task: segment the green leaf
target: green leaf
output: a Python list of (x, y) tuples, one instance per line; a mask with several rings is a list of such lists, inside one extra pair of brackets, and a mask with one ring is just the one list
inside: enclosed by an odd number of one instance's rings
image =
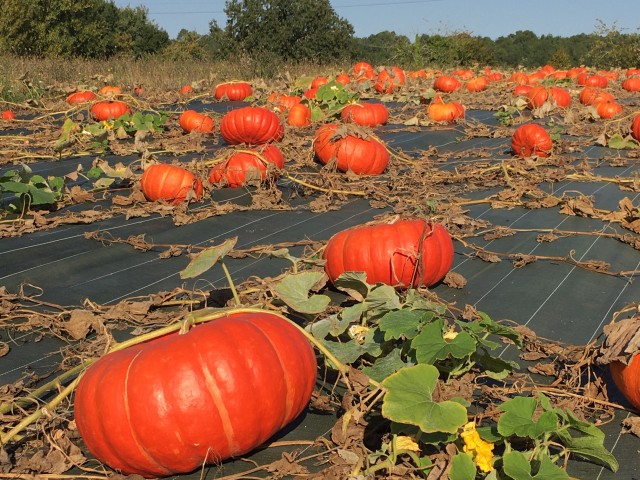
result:
[(180, 278), (184, 279), (197, 277), (211, 268), (223, 257), (231, 251), (237, 242), (237, 237), (233, 237), (216, 246), (208, 247), (193, 257), (187, 267), (180, 272)]
[(327, 295), (310, 294), (310, 290), (316, 286), (324, 277), (324, 272), (320, 271), (305, 271), (300, 273), (287, 275), (282, 278), (275, 286), (275, 292), (280, 299), (297, 312), (308, 314), (314, 314), (323, 312), (331, 301)]
[(333, 283), (334, 287), (346, 293), (361, 303), (366, 298), (372, 286), (366, 282), (366, 272), (343, 272)]
[(454, 433), (467, 422), (467, 409), (460, 404), (452, 401), (434, 402), (432, 396), (439, 378), (439, 371), (433, 365), (420, 364), (400, 370), (385, 379), (382, 383), (387, 392), (383, 400), (382, 411), (383, 416), (391, 421), (418, 426), (425, 433), (437, 432)]
[(541, 480), (569, 480), (570, 478), (567, 472), (560, 467), (553, 463), (549, 457), (545, 455), (540, 461), (540, 465), (536, 474), (533, 478)]
[(362, 371), (368, 375), (369, 377), (378, 382), (382, 382), (387, 377), (403, 368), (410, 366), (402, 360), (399, 349), (393, 349), (390, 353), (383, 357), (377, 358), (372, 366), (366, 366), (362, 368)]
[(56, 195), (52, 192), (41, 189), (34, 186), (29, 186), (29, 190), (28, 194), (31, 196), (31, 205), (46, 205), (50, 204), (55, 203), (56, 199)]
[(508, 437), (512, 435), (516, 435), (520, 437), (529, 437), (534, 429), (534, 423), (532, 419), (533, 414), (537, 406), (537, 402), (535, 398), (518, 396), (503, 403), (496, 408), (504, 412), (500, 417), (497, 425), (499, 434), (504, 437)]
[(503, 457), (503, 472), (514, 480), (569, 480), (570, 478), (566, 471), (554, 464), (548, 456), (543, 456), (540, 460), (536, 475), (532, 475), (532, 466), (524, 453), (517, 451), (513, 451), (506, 453)]
[(634, 140), (630, 137), (624, 138), (621, 134), (617, 133), (611, 136), (608, 140), (607, 145), (609, 148), (618, 149), (636, 149), (640, 148), (640, 144)]
[(371, 329), (365, 337), (364, 343), (360, 344), (353, 339), (343, 342), (328, 341), (321, 339), (322, 343), (341, 361), (344, 363), (351, 364), (355, 362), (364, 355), (369, 355), (373, 357), (379, 356), (382, 352), (380, 344), (375, 341), (374, 337), (376, 333), (375, 329)]
[(398, 293), (393, 287), (385, 284), (376, 284), (369, 292), (365, 300), (368, 310), (377, 309), (381, 309), (388, 311), (399, 309), (402, 307)]
[(412, 340), (411, 344), (416, 352), (416, 358), (419, 363), (433, 364), (438, 360), (442, 360), (450, 357), (461, 359), (466, 357), (474, 353), (476, 349), (476, 342), (472, 336), (465, 332), (460, 332), (455, 338), (450, 341), (445, 340), (443, 336), (444, 320), (440, 318), (425, 326), (419, 334)]
[(387, 313), (379, 320), (378, 324), (380, 328), (385, 334), (385, 340), (390, 340), (404, 338), (412, 339), (417, 335), (419, 326), (424, 315), (423, 311), (402, 309), (393, 311)]
[(476, 466), (469, 454), (461, 452), (453, 457), (451, 461), (451, 468), (448, 475), (450, 480), (474, 480), (477, 472)]
[(513, 361), (505, 360), (501, 358), (491, 356), (486, 351), (481, 354), (477, 354), (476, 363), (482, 366), (485, 370), (485, 374), (491, 378), (498, 380), (502, 380), (507, 376), (515, 369), (519, 367), (517, 363)]

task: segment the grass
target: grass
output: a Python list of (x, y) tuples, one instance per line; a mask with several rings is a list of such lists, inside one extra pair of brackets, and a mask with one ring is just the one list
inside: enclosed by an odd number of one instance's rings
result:
[(0, 56), (0, 101), (15, 103), (31, 100), (37, 100), (43, 97), (69, 91), (74, 88), (84, 88), (95, 89), (107, 84), (117, 85), (130, 90), (140, 84), (148, 91), (172, 91), (178, 89), (184, 84), (199, 83), (212, 86), (224, 81), (235, 80), (258, 81), (264, 80), (285, 81), (288, 74), (293, 79), (308, 75), (313, 76), (330, 72), (338, 73), (350, 69), (352, 65), (320, 65), (311, 63), (301, 64), (278, 64), (273, 62), (265, 64), (261, 60), (242, 57), (227, 61), (169, 60), (158, 55), (136, 60), (124, 57), (101, 60), (74, 59), (70, 60), (42, 59), (6, 56)]

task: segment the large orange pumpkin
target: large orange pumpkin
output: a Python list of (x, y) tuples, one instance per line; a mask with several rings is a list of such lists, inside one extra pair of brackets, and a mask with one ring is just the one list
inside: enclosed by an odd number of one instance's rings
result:
[(185, 201), (190, 193), (198, 201), (203, 193), (203, 187), (201, 181), (191, 172), (181, 167), (167, 164), (155, 164), (148, 167), (143, 173), (141, 179), (141, 185), (142, 191), (148, 201), (156, 201), (161, 199), (176, 205)]
[(272, 165), (278, 170), (284, 169), (285, 159), (279, 148), (272, 144), (268, 144), (261, 147), (250, 150), (234, 153), (224, 162), (216, 165), (210, 170), (209, 177), (210, 183), (218, 185), (225, 185), (232, 188), (237, 188), (254, 181), (260, 182), (265, 180), (267, 176), (268, 165)]
[(451, 93), (457, 90), (461, 85), (460, 81), (454, 76), (441, 75), (437, 77), (434, 81), (433, 88), (438, 91), (446, 93)]
[(632, 122), (631, 127), (631, 136), (640, 143), (640, 113), (639, 113), (637, 114), (636, 114)]
[(235, 145), (244, 143), (248, 144), (257, 145), (281, 140), (284, 135), (284, 129), (279, 119), (276, 114), (264, 107), (257, 107), (249, 106), (230, 111), (222, 117), (220, 125), (220, 132), (225, 142), (231, 145)]
[(315, 153), (320, 162), (325, 165), (335, 161), (336, 168), (343, 172), (350, 171), (359, 175), (378, 175), (385, 170), (389, 162), (390, 156), (385, 146), (378, 140), (364, 131), (354, 126), (340, 126), (334, 122), (322, 126), (316, 131), (313, 142)]
[(637, 76), (633, 76), (628, 78), (623, 81), (621, 86), (625, 90), (632, 92), (636, 92), (640, 91), (640, 77)]
[(240, 101), (244, 100), (252, 94), (252, 88), (250, 84), (246, 82), (225, 82), (217, 85), (214, 91), (214, 97), (218, 100)]
[(85, 90), (83, 91), (78, 91), (71, 94), (66, 98), (66, 102), (70, 105), (75, 105), (92, 101), (97, 98), (96, 94), (91, 91)]
[(344, 107), (341, 113), (341, 119), (346, 122), (351, 122), (363, 126), (370, 126), (370, 127), (387, 124), (389, 116), (388, 110), (384, 104), (380, 103), (376, 103), (362, 102), (364, 103), (350, 104)]
[(465, 114), (465, 108), (461, 103), (453, 101), (448, 102), (444, 102), (440, 96), (437, 94), (427, 108), (427, 112), (430, 119), (437, 122), (446, 122), (450, 123), (460, 118), (464, 118)]
[(244, 454), (259, 446), (297, 417), (308, 404), (316, 379), (316, 358), (310, 343), (300, 331), (282, 317), (266, 312), (235, 313), (194, 327), (186, 333), (176, 333), (105, 355), (88, 369), (80, 381), (75, 394), (75, 423), (89, 451), (100, 460), (118, 471), (150, 477), (166, 476), (193, 471), (206, 463), (218, 463), (227, 458)]
[(609, 366), (611, 375), (614, 382), (618, 389), (623, 395), (636, 409), (640, 410), (640, 355), (636, 354), (632, 359), (628, 366), (619, 361), (612, 362)]
[(99, 121), (105, 121), (121, 117), (126, 114), (130, 114), (132, 109), (124, 102), (112, 100), (104, 100), (94, 103), (91, 107), (90, 112), (95, 119)]
[(423, 219), (407, 219), (388, 224), (355, 227), (336, 233), (328, 242), (323, 254), (325, 261), (325, 270), (332, 283), (343, 273), (349, 271), (361, 271), (366, 273), (367, 282), (373, 284), (380, 282), (399, 288), (407, 288), (421, 286), (431, 286), (441, 281), (452, 266), (454, 249), (451, 237), (442, 225), (429, 222)]
[(186, 110), (179, 116), (179, 123), (182, 129), (186, 132), (209, 133), (213, 133), (215, 130), (215, 122), (210, 116), (197, 112), (194, 110)]
[(405, 74), (403, 70), (395, 65), (381, 70), (378, 74), (373, 88), (378, 92), (387, 94), (391, 93), (399, 87), (405, 84)]
[(594, 106), (599, 117), (603, 119), (609, 119), (614, 117), (621, 113), (623, 109), (622, 105), (614, 101), (602, 101), (595, 104)]
[(287, 117), (287, 123), (292, 126), (299, 127), (305, 127), (311, 124), (311, 111), (307, 104), (299, 103), (292, 106), (289, 110)]
[(534, 123), (530, 123), (519, 126), (512, 135), (511, 144), (511, 148), (514, 155), (521, 157), (529, 157), (534, 156), (543, 157), (547, 157), (551, 152), (553, 144), (550, 136), (544, 127)]

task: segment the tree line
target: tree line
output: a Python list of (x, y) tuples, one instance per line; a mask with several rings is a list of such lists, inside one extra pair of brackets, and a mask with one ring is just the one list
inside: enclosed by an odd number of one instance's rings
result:
[(0, 0), (0, 54), (53, 58), (106, 58), (116, 55), (126, 55), (138, 58), (148, 55), (160, 55), (176, 60), (214, 60), (237, 59), (241, 54), (263, 65), (277, 65), (283, 62), (316, 62), (320, 64), (363, 61), (376, 65), (397, 65), (407, 69), (428, 67), (441, 68), (458, 66), (533, 67), (550, 64), (559, 69), (583, 64), (602, 68), (637, 67), (640, 56), (640, 33), (621, 33), (616, 27), (598, 23), (592, 33), (563, 37), (551, 35), (538, 36), (530, 31), (518, 31), (494, 40), (467, 32), (416, 35), (413, 39), (388, 30), (363, 38), (355, 37), (353, 26), (334, 11), (328, 0), (227, 0), (225, 8), (226, 25), (220, 26), (213, 20), (206, 35), (182, 29), (175, 40), (149, 18), (146, 7), (117, 7), (112, 0), (87, 0), (80, 2), (69, 0)]

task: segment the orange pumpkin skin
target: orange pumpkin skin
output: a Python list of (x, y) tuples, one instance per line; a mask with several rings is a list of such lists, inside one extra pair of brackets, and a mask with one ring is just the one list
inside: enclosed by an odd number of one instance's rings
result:
[(124, 102), (112, 100), (102, 100), (104, 101), (99, 101), (93, 104), (90, 110), (91, 113), (94, 118), (99, 121), (105, 121), (117, 118), (123, 115), (132, 113), (130, 107)]
[(351, 81), (351, 80), (350, 76), (346, 73), (342, 73), (337, 76), (336, 76), (335, 80), (336, 82), (341, 84), (344, 86), (348, 85)]
[(631, 135), (636, 141), (640, 142), (640, 113), (636, 114), (632, 122), (631, 127)]
[(456, 77), (443, 75), (436, 78), (434, 82), (433, 88), (438, 91), (446, 93), (451, 93), (457, 90), (461, 85), (460, 81)]
[(123, 92), (121, 88), (117, 86), (114, 86), (106, 85), (101, 88), (100, 88), (99, 92), (101, 95), (108, 96), (119, 96), (123, 94)]
[(316, 89), (323, 85), (327, 84), (329, 81), (329, 77), (327, 76), (318, 76), (313, 79), (311, 83), (310, 88), (316, 88)]
[(250, 84), (246, 82), (228, 82), (217, 85), (214, 91), (214, 97), (218, 100), (226, 99), (230, 101), (241, 101), (252, 95), (252, 88)]
[(375, 76), (375, 72), (373, 68), (369, 63), (365, 62), (357, 62), (353, 68), (353, 74), (356, 79), (373, 79)]
[(192, 86), (187, 84), (187, 85), (182, 86), (180, 91), (181, 95), (186, 96), (191, 94), (195, 91), (194, 90)]
[(464, 106), (458, 102), (450, 101), (452, 102), (444, 102), (437, 94), (427, 108), (427, 112), (430, 119), (437, 122), (446, 122), (450, 123), (459, 118), (464, 118), (465, 112)]
[(512, 136), (511, 147), (513, 154), (520, 157), (529, 157), (534, 156), (543, 157), (547, 157), (551, 152), (553, 144), (550, 136), (546, 130), (542, 126), (532, 123), (522, 125), (517, 128)]
[(209, 183), (217, 185), (225, 185), (231, 188), (237, 188), (242, 186), (253, 180), (257, 180), (264, 181), (267, 176), (267, 164), (273, 164), (277, 170), (283, 170), (285, 162), (284, 156), (278, 147), (270, 144), (257, 149), (253, 149), (255, 153), (249, 152), (238, 152), (232, 155), (224, 162), (215, 166), (210, 170), (209, 177)]
[(599, 117), (603, 119), (609, 119), (614, 117), (619, 114), (623, 111), (623, 106), (615, 102), (603, 101), (595, 104), (594, 107), (595, 107)]
[(341, 119), (346, 122), (351, 122), (363, 126), (370, 126), (370, 127), (387, 124), (389, 116), (388, 110), (384, 104), (380, 103), (360, 103), (346, 105), (341, 113)]
[(543, 86), (533, 86), (527, 95), (528, 100), (528, 104), (530, 108), (538, 108), (542, 106), (547, 100), (549, 96), (549, 92), (547, 88)]
[(606, 91), (596, 87), (587, 87), (589, 86), (583, 88), (579, 96), (579, 100), (581, 104), (586, 105), (594, 105), (602, 101), (610, 101), (612, 102), (616, 100), (613, 95)]
[(70, 105), (75, 105), (92, 101), (97, 98), (96, 94), (90, 91), (78, 91), (71, 94), (66, 98), (66, 102)]
[(149, 478), (189, 472), (211, 463), (247, 453), (260, 445), (293, 420), (306, 408), (316, 381), (316, 357), (308, 340), (297, 328), (278, 316), (265, 312), (235, 313), (194, 327), (184, 335), (176, 333), (105, 355), (87, 370), (78, 385), (75, 396), (75, 421), (89, 451), (104, 463), (126, 474), (138, 474)]
[(209, 133), (213, 133), (215, 130), (215, 123), (213, 119), (207, 115), (199, 113), (194, 110), (187, 110), (181, 114), (179, 119), (179, 123), (182, 129), (186, 132)]
[(13, 111), (9, 110), (5, 110), (4, 112), (3, 110), (1, 116), (2, 120), (14, 120), (16, 117)]
[(465, 83), (465, 87), (468, 91), (473, 92), (478, 92), (483, 91), (487, 89), (489, 85), (489, 79), (485, 76), (478, 76), (480, 77), (473, 78), (469, 80)]
[(556, 106), (562, 108), (566, 108), (570, 107), (572, 99), (571, 100), (571, 95), (568, 90), (564, 89), (564, 88), (552, 86), (553, 87), (549, 87), (549, 95)]
[(454, 249), (451, 237), (442, 225), (428, 222), (423, 219), (398, 220), (392, 224), (384, 224), (369, 226), (357, 226), (337, 233), (328, 241), (323, 254), (325, 261), (325, 271), (333, 283), (342, 273), (349, 271), (361, 271), (366, 273), (366, 281), (371, 284), (382, 283), (399, 288), (406, 288), (422, 286), (431, 286), (441, 281), (452, 266)]
[(635, 77), (630, 77), (626, 79), (622, 82), (622, 88), (625, 90), (632, 92), (636, 92), (640, 91), (640, 77), (637, 77), (633, 76)]
[(334, 123), (322, 125), (315, 133), (313, 144), (315, 153), (320, 162), (325, 165), (335, 160), (336, 169), (342, 172), (350, 171), (358, 175), (379, 175), (387, 168), (390, 158), (389, 153), (383, 144), (373, 137), (361, 138), (354, 135), (348, 134), (341, 138), (334, 138), (338, 125)]
[(224, 115), (220, 124), (220, 133), (227, 144), (231, 145), (235, 145), (244, 143), (254, 145), (258, 145), (282, 140), (284, 133), (284, 128), (276, 114), (269, 110), (263, 107), (254, 107), (250, 106), (233, 110)]
[(629, 402), (632, 405), (640, 411), (640, 355), (635, 354), (628, 366), (619, 361), (615, 361), (609, 364), (611, 376), (618, 389)]
[(374, 88), (377, 92), (382, 93), (390, 94), (399, 87), (405, 84), (406, 78), (403, 70), (396, 66), (383, 69), (377, 76)]
[(534, 88), (530, 85), (523, 85), (519, 84), (514, 87), (513, 92), (512, 90), (513, 95), (520, 96), (528, 96), (529, 92)]
[(197, 179), (193, 173), (181, 167), (167, 164), (155, 164), (148, 167), (143, 173), (141, 179), (141, 185), (142, 191), (146, 199), (150, 201), (156, 201), (161, 199), (171, 203), (177, 205), (185, 201), (189, 192), (192, 190), (196, 200), (200, 199), (203, 193), (203, 186), (199, 179)]
[(292, 126), (299, 127), (303, 127), (307, 126), (311, 124), (311, 111), (307, 105), (299, 103), (290, 107), (287, 117), (287, 123)]

